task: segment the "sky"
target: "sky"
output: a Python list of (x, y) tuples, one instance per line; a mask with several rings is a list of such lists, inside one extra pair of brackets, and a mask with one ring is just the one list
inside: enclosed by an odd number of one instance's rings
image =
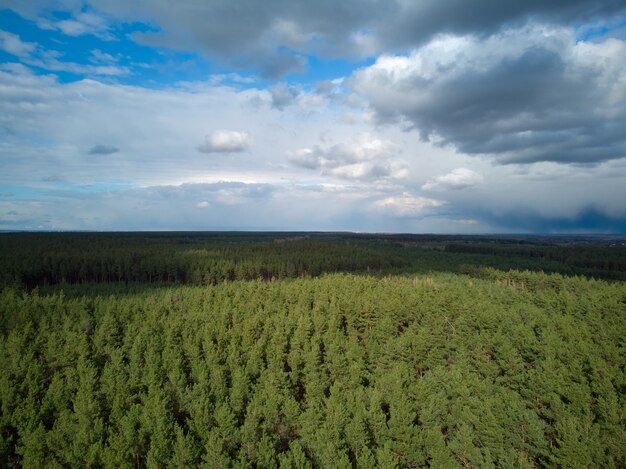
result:
[(242, 230), (446, 233), (559, 233), (626, 234), (626, 3), (622, 0), (472, 0), (262, 0), (130, 0), (84, 1), (0, 0), (0, 230)]

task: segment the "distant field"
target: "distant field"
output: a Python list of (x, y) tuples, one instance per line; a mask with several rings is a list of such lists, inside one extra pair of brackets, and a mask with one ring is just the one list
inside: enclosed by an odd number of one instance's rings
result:
[(626, 467), (626, 246), (620, 237), (490, 237), (313, 233), (1, 233), (0, 242), (0, 466), (9, 467), (415, 467)]

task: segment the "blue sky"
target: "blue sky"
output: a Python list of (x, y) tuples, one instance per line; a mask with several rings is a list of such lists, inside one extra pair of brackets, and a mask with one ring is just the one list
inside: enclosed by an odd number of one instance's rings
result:
[(186, 0), (175, 2), (109, 0), (105, 3), (73, 0), (23, 2), (7, 0), (0, 3), (0, 229), (160, 230), (169, 229), (336, 230), (463, 233), (518, 232), (624, 233), (626, 226), (626, 24), (626, 7), (615, 1), (476, 2), (379, 0), (334, 2)]

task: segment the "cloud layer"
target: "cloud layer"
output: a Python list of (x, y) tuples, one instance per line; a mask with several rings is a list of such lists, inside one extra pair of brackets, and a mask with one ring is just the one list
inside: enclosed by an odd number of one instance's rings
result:
[(226, 0), (166, 2), (6, 0), (1, 11), (0, 60), (0, 229), (21, 228), (70, 229), (309, 229), (388, 231), (468, 232), (589, 230), (620, 231), (626, 224), (626, 64), (625, 3), (616, 1), (558, 0), (518, 2), (385, 0), (330, 2)]
[(57, 50), (45, 49), (35, 42), (25, 42), (17, 35), (8, 31), (0, 30), (0, 50), (12, 55), (19, 59), (22, 63), (48, 71), (63, 72), (67, 72), (97, 76), (116, 76), (129, 74), (130, 70), (126, 67), (117, 65), (112, 62), (92, 64), (81, 64), (71, 61), (63, 60), (63, 54)]
[(285, 0), (271, 0), (260, 3), (255, 0), (216, 0), (209, 2), (202, 0), (183, 0), (173, 3), (169, 2), (109, 0), (105, 2), (64, 1), (57, 5), (71, 14), (68, 19), (53, 21), (44, 19), (55, 7), (49, 2), (42, 0), (29, 1), (7, 0), (5, 6), (37, 20), (44, 27), (60, 30), (71, 36), (90, 34), (105, 38), (110, 37), (109, 22), (141, 20), (153, 24), (157, 30), (135, 34), (135, 40), (151, 46), (161, 46), (188, 51), (200, 50), (208, 56), (218, 58), (228, 65), (240, 68), (254, 66), (265, 76), (277, 77), (290, 71), (302, 69), (306, 64), (305, 54), (317, 54), (329, 57), (368, 57), (391, 50), (408, 49), (426, 43), (441, 32), (460, 35), (471, 34), (486, 35), (498, 32), (504, 26), (522, 24), (529, 21), (569, 25), (592, 19), (610, 18), (625, 12), (626, 8), (620, 1), (573, 0), (566, 2), (559, 0), (495, 3), (489, 0), (481, 0), (468, 3), (461, 0), (450, 0), (410, 2), (399, 0), (347, 0), (340, 3), (325, 1), (309, 2)]

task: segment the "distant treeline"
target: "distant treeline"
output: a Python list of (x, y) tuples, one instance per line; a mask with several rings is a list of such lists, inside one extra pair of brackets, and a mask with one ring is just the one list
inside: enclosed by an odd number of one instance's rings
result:
[(4, 233), (0, 235), (0, 284), (18, 285), (28, 289), (60, 284), (113, 283), (177, 283), (199, 285), (214, 285), (223, 281), (315, 277), (325, 273), (345, 272), (384, 275), (400, 273), (422, 273), (445, 271), (475, 275), (484, 267), (506, 270), (530, 270), (626, 281), (626, 247), (557, 246), (531, 243), (527, 240), (450, 237), (335, 233), (303, 234), (263, 233)]
[[(499, 243), (450, 243), (445, 246), (445, 252), (459, 254), (473, 254), (532, 260), (538, 264), (545, 262), (547, 271), (558, 271), (562, 273), (585, 275), (611, 279), (623, 279), (626, 271), (626, 247), (598, 247), (527, 245), (529, 244), (515, 245)], [(553, 270), (549, 264), (556, 263), (561, 267)]]
[(112, 237), (104, 234), (19, 234), (0, 236), (0, 281), (5, 284), (18, 284), (30, 289), (38, 286), (81, 283), (127, 283), (131, 282), (150, 283), (156, 282), (201, 284), (210, 285), (225, 281), (261, 279), (265, 280), (313, 276), (335, 272), (381, 271), (409, 265), (409, 261), (386, 248), (355, 244), (309, 240), (303, 237), (278, 238), (268, 241), (244, 240), (247, 242), (226, 242), (219, 239), (190, 241), (187, 237), (135, 236)]

